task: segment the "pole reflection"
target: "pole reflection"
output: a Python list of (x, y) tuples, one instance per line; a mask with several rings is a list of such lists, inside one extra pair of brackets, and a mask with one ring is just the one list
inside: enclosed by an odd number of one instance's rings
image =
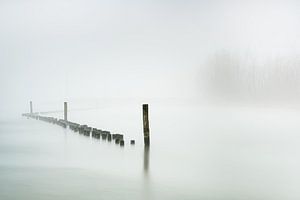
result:
[(144, 146), (144, 151), (143, 168), (144, 177), (143, 180), (143, 198), (144, 200), (148, 200), (153, 199), (153, 196), (151, 191), (149, 171), (149, 163), (150, 151), (150, 147), (148, 146)]
[(149, 146), (145, 146), (144, 149), (144, 166), (143, 164), (144, 168), (144, 174), (147, 175), (148, 175), (149, 169), (149, 160), (150, 148)]

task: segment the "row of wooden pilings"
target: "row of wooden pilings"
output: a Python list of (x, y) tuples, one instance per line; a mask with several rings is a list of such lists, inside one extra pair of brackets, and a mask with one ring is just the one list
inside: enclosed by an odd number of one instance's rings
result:
[[(117, 145), (124, 146), (125, 144), (124, 138), (123, 134), (113, 134), (109, 131), (93, 128), (87, 125), (81, 125), (77, 123), (69, 121), (67, 116), (68, 110), (67, 102), (64, 102), (64, 119), (59, 119), (52, 117), (48, 117), (39, 115), (38, 113), (34, 113), (33, 110), (33, 105), (31, 100), (30, 103), (30, 113), (21, 114), (24, 116), (47, 122), (58, 125), (64, 128), (65, 128), (69, 127), (72, 131), (77, 132), (84, 135), (89, 137), (92, 136), (93, 138), (106, 140), (110, 142), (113, 140)], [(144, 104), (142, 105), (143, 113), (143, 119), (144, 141), (144, 145), (149, 147), (150, 145), (150, 131), (149, 127), (148, 108), (148, 104)], [(135, 140), (130, 140), (130, 144), (133, 145), (135, 144)]]

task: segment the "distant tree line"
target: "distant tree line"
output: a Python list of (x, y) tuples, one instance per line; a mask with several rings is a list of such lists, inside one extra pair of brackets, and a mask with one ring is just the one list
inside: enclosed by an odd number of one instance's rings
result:
[(206, 87), (210, 94), (218, 98), (233, 99), (231, 100), (237, 99), (265, 101), (300, 101), (300, 57), (279, 57), (267, 59), (263, 61), (249, 57), (250, 56), (240, 57), (229, 53), (223, 52), (216, 54), (210, 58), (205, 68), (204, 78)]

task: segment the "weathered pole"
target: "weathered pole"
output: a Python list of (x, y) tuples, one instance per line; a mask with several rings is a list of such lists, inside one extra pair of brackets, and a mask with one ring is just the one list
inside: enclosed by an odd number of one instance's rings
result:
[(30, 114), (34, 113), (33, 112), (33, 108), (32, 101), (30, 101)]
[(144, 144), (145, 146), (149, 146), (150, 144), (150, 135), (149, 126), (148, 111), (148, 104), (143, 104), (143, 122), (144, 138)]
[(64, 102), (64, 120), (67, 121), (67, 102)]

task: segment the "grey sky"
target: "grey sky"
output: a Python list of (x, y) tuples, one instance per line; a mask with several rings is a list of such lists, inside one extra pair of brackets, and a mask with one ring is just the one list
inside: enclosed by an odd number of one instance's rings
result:
[(300, 2), (295, 0), (267, 1), (220, 1), (181, 1), (177, 0), (143, 1), (121, 1), (77, 0), (73, 1), (51, 0), (0, 0), (0, 71), (1, 107), (2, 113), (13, 108), (23, 108), (30, 99), (37, 101), (45, 101), (49, 100), (58, 101), (86, 98), (118, 97), (133, 98), (190, 98), (197, 96), (198, 88), (197, 71), (205, 64), (207, 57), (220, 50), (224, 50), (239, 54), (250, 52), (258, 58), (265, 58), (275, 56), (299, 56), (300, 50)]

